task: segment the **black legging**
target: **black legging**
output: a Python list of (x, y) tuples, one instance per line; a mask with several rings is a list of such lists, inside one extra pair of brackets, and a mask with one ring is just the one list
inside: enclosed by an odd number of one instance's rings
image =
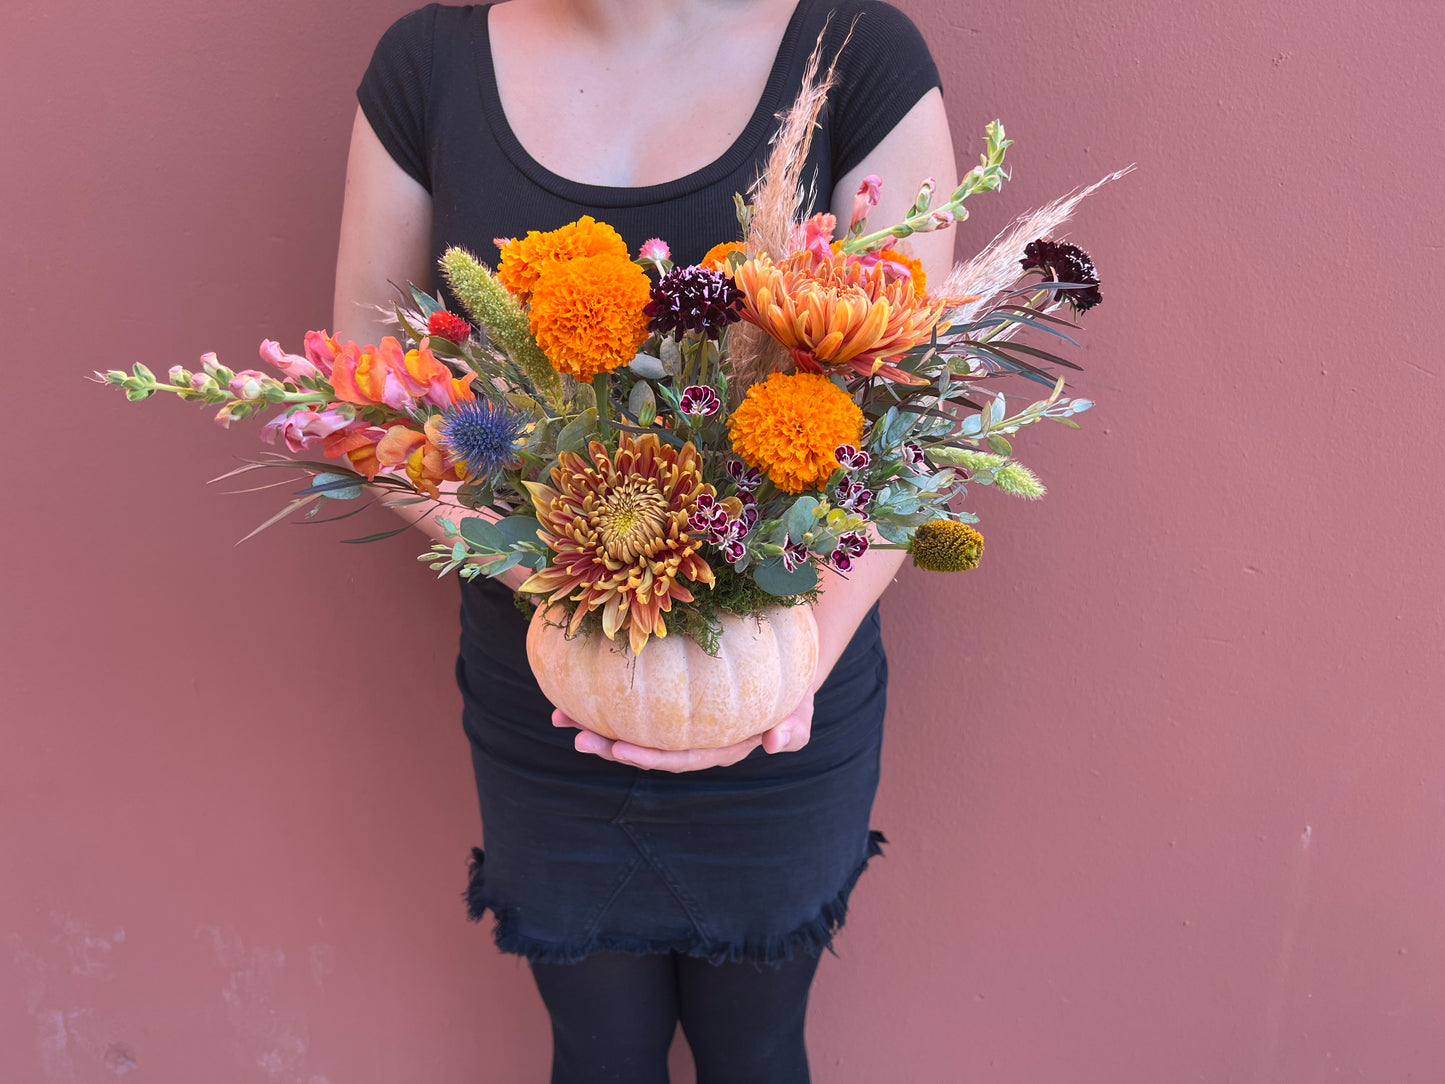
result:
[(740, 962), (718, 965), (686, 956), (598, 953), (576, 964), (532, 964), (532, 971), (551, 1018), (554, 1041), (552, 1084), (668, 1084), (667, 1058), (676, 1026), (680, 1020), (696, 1063), (698, 1084), (806, 1084), (810, 1080), (804, 1043), (804, 1024), (809, 989), (819, 958), (802, 952), (778, 967)]

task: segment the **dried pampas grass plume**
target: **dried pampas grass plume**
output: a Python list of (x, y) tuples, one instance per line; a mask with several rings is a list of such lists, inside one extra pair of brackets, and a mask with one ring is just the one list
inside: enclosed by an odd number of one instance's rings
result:
[[(994, 238), (984, 249), (968, 261), (957, 264), (939, 289), (940, 294), (952, 297), (971, 297), (970, 301), (945, 313), (944, 319), (955, 324), (967, 322), (997, 302), (1001, 293), (1015, 286), (1020, 276), (1020, 262), (1024, 257), (1025, 246), (1036, 238), (1052, 236), (1068, 219), (1081, 201), (1106, 183), (1122, 178), (1135, 169), (1131, 165), (1101, 179), (1088, 187), (1054, 201), (1020, 218)], [(1017, 327), (1012, 325), (996, 337), (1005, 338)]]
[(791, 106), (779, 116), (780, 124), (765, 166), (748, 193), (752, 207), (752, 217), (745, 243), (747, 256), (752, 257), (764, 252), (777, 259), (786, 255), (790, 229), (802, 221), (802, 211), (813, 195), (812, 189), (803, 187), (803, 171), (819, 115), (829, 92), (835, 86), (837, 61), (852, 32), (852, 26), (825, 73), (819, 76), (824, 37), (828, 31), (826, 22), (805, 67), (799, 92)]
[[(763, 170), (748, 192), (752, 213), (744, 243), (746, 255), (751, 258), (763, 252), (780, 259), (787, 254), (790, 231), (803, 220), (803, 211), (816, 196), (811, 183), (805, 188), (802, 178), (818, 116), (837, 77), (837, 60), (852, 33), (852, 25), (826, 71), (820, 75), (823, 43), (827, 30), (826, 23), (805, 66), (801, 87), (791, 106), (779, 116), (780, 124)], [(735, 376), (729, 392), (735, 407), (749, 386), (773, 372), (792, 367), (786, 351), (762, 330), (749, 324), (738, 324), (730, 330), (730, 348)]]

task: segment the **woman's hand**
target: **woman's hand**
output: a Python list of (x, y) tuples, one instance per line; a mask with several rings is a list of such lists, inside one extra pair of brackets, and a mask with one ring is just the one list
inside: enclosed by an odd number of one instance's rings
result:
[(733, 764), (743, 759), (760, 745), (769, 753), (797, 751), (807, 744), (810, 737), (814, 695), (811, 689), (796, 708), (780, 723), (762, 734), (732, 745), (716, 749), (675, 751), (654, 749), (608, 739), (597, 733), (586, 729), (559, 709), (553, 711), (553, 726), (578, 728), (575, 746), (578, 751), (646, 769), (680, 773)]

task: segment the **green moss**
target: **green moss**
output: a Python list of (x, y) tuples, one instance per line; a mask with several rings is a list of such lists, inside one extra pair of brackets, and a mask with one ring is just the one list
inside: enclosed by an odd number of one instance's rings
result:
[[(714, 569), (715, 583), (712, 589), (687, 580), (681, 582), (693, 593), (695, 601), (690, 604), (676, 604), (665, 616), (669, 635), (682, 635), (694, 640), (708, 655), (717, 656), (721, 640), (721, 619), (724, 614), (739, 616), (756, 616), (771, 608), (816, 603), (820, 594), (817, 588), (795, 596), (779, 597), (762, 590), (749, 575), (737, 573), (727, 564)], [(603, 635), (600, 610), (593, 610), (584, 617), (579, 627), (579, 635)], [(578, 604), (565, 599), (561, 604), (570, 617)], [(530, 619), (530, 606), (519, 594), (520, 605), (527, 605), (527, 614)], [(619, 633), (619, 640), (625, 642), (625, 637)]]

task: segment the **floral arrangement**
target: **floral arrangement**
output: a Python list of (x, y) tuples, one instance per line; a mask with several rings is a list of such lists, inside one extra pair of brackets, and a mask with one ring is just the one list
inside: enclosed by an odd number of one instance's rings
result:
[[(447, 251), (440, 266), (463, 313), (414, 287), (393, 308), (397, 334), (365, 346), (310, 331), (299, 355), (266, 340), (259, 354), (272, 371), (232, 370), (207, 354), (198, 373), (174, 366), (164, 382), (143, 365), (95, 375), (139, 401), (160, 391), (216, 407), (221, 425), (277, 408), (260, 432), (264, 440), (320, 458), (250, 461), (241, 471), (280, 464), (302, 468), (311, 480), (265, 527), (297, 512), (317, 522), (317, 513), (379, 490), (387, 503), (442, 507), (448, 537), (420, 557), (441, 574), (498, 575), (520, 564), (531, 571), (520, 592), (564, 612), (569, 635), (593, 626), (640, 654), (651, 639), (680, 632), (715, 651), (720, 613), (746, 614), (816, 598), (820, 569), (846, 575), (871, 547), (903, 548), (925, 570), (965, 570), (978, 565), (984, 542), (963, 502), (970, 484), (1036, 500), (1045, 487), (1014, 455), (1011, 439), (1021, 428), (1046, 419), (1069, 425), (1091, 402), (1070, 396), (1050, 365), (1078, 368), (1055, 353), (1015, 339), (1025, 328), (1071, 344), (1063, 306), (1081, 314), (1101, 300), (1090, 258), (1071, 244), (1047, 239), (1089, 189), (1026, 217), (940, 283), (928, 282), (906, 239), (963, 221), (966, 199), (1001, 187), (1008, 141), (999, 122), (988, 125), (982, 160), (940, 202), (926, 180), (903, 221), (869, 231), (882, 182), (866, 178), (843, 229), (831, 214), (803, 215), (799, 171), (827, 78), (811, 82), (786, 120), (765, 173), (746, 199), (738, 196), (739, 239), (721, 241), (696, 266), (676, 266), (663, 239), (648, 240), (635, 256), (613, 228), (592, 218), (498, 242), (501, 259), (491, 268), (460, 248)], [(1046, 391), (1017, 409), (993, 385), (1000, 376), (1032, 381)]]

